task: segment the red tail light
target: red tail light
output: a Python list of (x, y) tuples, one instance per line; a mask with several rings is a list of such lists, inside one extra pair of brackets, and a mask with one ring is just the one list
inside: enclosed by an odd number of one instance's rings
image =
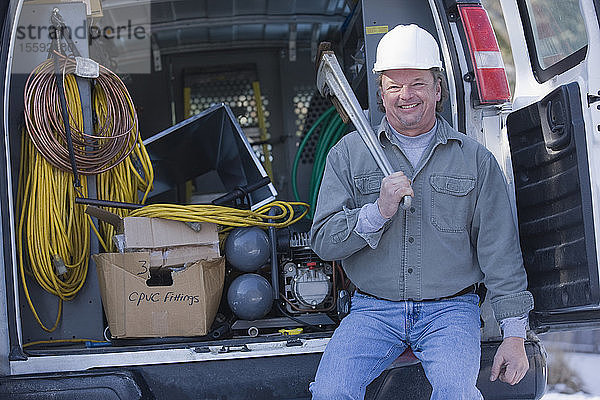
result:
[(485, 104), (500, 104), (510, 100), (510, 91), (507, 78), (498, 44), (493, 29), (486, 11), (479, 5), (458, 5), (471, 56), (471, 60), (474, 68), (480, 103)]

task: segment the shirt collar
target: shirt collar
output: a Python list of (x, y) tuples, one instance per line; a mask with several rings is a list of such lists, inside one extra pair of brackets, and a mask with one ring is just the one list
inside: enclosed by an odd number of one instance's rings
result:
[[(457, 140), (462, 147), (463, 140), (462, 134), (452, 129), (448, 123), (441, 117), (437, 114), (436, 121), (435, 142), (441, 144), (446, 144), (450, 140)], [(377, 136), (382, 146), (385, 147), (384, 137), (391, 143), (391, 135), (393, 134), (385, 116), (384, 115), (377, 131)]]
[(413, 143), (420, 138), (428, 137), (430, 139), (426, 142), (429, 143), (434, 136), (437, 129), (437, 120), (436, 120), (433, 128), (429, 131), (414, 137), (405, 136), (396, 131), (392, 126), (388, 124), (388, 126), (396, 143)]

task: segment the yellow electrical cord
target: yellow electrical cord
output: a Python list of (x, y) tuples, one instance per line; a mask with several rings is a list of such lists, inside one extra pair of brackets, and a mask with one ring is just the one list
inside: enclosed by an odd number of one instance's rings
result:
[[(90, 251), (89, 241), (90, 235), (83, 207), (75, 203), (76, 190), (73, 186), (73, 174), (53, 167), (34, 147), (29, 136), (23, 132), (18, 192), (20, 214), (17, 243), (21, 278), (25, 296), (36, 320), (45, 331), (52, 332), (57, 328), (62, 312), (62, 300), (72, 300), (84, 284), (87, 274)], [(59, 307), (54, 325), (50, 329), (41, 321), (30, 296), (25, 277), (27, 271), (43, 289), (59, 298)], [(65, 78), (65, 96), (70, 106), (70, 123), (79, 129), (83, 128), (83, 119), (81, 108), (74, 105), (80, 104), (78, 88), (74, 76), (68, 74)], [(81, 176), (80, 195), (87, 196), (87, 185), (85, 176)]]
[[(145, 203), (148, 195), (152, 188), (154, 174), (151, 162), (141, 138), (138, 133), (138, 140), (132, 153), (120, 164), (108, 171), (97, 176), (97, 195), (98, 199), (130, 203)], [(97, 88), (94, 93), (93, 103), (97, 118), (97, 126), (104, 126), (108, 117), (106, 93), (101, 88)], [(112, 239), (114, 232), (114, 227), (108, 223), (100, 222), (101, 235), (97, 233), (100, 242), (106, 252), (116, 252), (116, 247)], [(122, 217), (128, 216), (129, 210), (118, 208), (108, 208), (108, 210)], [(130, 110), (129, 116), (135, 115), (134, 106), (128, 94), (122, 93), (123, 97), (127, 99), (127, 103)], [(131, 124), (137, 132), (137, 121), (131, 121)], [(140, 190), (144, 194), (140, 198), (138, 194)], [(142, 170), (141, 174), (136, 167)], [(96, 226), (92, 225), (94, 232)]]
[[(237, 209), (228, 207), (212, 205), (184, 205), (162, 204), (152, 204), (133, 211), (128, 216), (162, 218), (186, 222), (208, 222), (217, 224), (227, 226), (226, 230), (235, 227), (239, 227), (256, 226), (264, 228), (270, 227), (281, 228), (291, 225), (301, 219), (308, 213), (309, 205), (301, 202), (295, 202), (275, 201), (262, 206), (254, 211)], [(294, 209), (294, 206), (300, 206), (305, 209), (298, 216)], [(273, 207), (277, 210), (277, 214), (272, 216), (267, 214)]]
[[(26, 110), (33, 114), (27, 116), (27, 131), (22, 134), (21, 154), (18, 190), (18, 207), (20, 211), (17, 240), (20, 274), (25, 296), (35, 318), (44, 331), (51, 332), (57, 328), (62, 312), (62, 300), (72, 300), (84, 284), (87, 275), (90, 252), (90, 232), (88, 222), (106, 251), (111, 251), (112, 227), (106, 225), (101, 228), (103, 235), (98, 232), (91, 219), (84, 211), (84, 206), (75, 203), (75, 197), (88, 197), (87, 182), (84, 174), (80, 176), (82, 186), (78, 189), (73, 188), (73, 174), (56, 168), (42, 156), (34, 146), (30, 135), (35, 135), (41, 127), (36, 123), (46, 124), (50, 117), (40, 118), (33, 115), (40, 97), (34, 89), (27, 97)], [(115, 86), (116, 94), (126, 101), (129, 113), (120, 113), (128, 116), (137, 141), (128, 157), (116, 167), (97, 176), (98, 198), (109, 200), (139, 203), (138, 190), (143, 191), (142, 202), (152, 188), (153, 172), (150, 160), (139, 135), (134, 105), (123, 84)], [(52, 327), (47, 327), (41, 320), (32, 301), (27, 284), (26, 275), (33, 277), (43, 289), (59, 298), (59, 304), (56, 319)], [(83, 116), (77, 83), (73, 74), (62, 75), (73, 138), (82, 142), (83, 128)], [(106, 94), (100, 86), (95, 86), (93, 94), (93, 103), (97, 118), (95, 129), (113, 127), (110, 118), (115, 118), (108, 111)], [(53, 74), (47, 74), (39, 79), (46, 79), (52, 85)], [(59, 144), (65, 141), (57, 133), (56, 139)], [(43, 73), (38, 66), (31, 75)], [(114, 210), (123, 216), (128, 211)], [(53, 123), (62, 127), (62, 119)]]

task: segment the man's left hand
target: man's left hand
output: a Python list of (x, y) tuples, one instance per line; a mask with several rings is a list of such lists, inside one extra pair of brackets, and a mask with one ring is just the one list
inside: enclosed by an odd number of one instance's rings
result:
[(491, 373), (490, 380), (495, 381), (498, 377), (503, 382), (513, 385), (517, 384), (525, 375), (529, 368), (529, 364), (524, 345), (524, 339), (517, 337), (509, 337), (504, 339), (498, 349), (494, 358)]

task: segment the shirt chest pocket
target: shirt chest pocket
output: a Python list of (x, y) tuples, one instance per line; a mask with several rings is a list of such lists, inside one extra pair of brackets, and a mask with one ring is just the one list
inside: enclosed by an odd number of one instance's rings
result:
[(439, 231), (446, 232), (462, 232), (466, 231), (473, 203), (471, 193), (475, 186), (476, 180), (474, 176), (443, 174), (433, 174), (430, 178), (431, 191), (432, 195), (431, 202), (431, 222)]
[(381, 182), (384, 176), (382, 172), (374, 172), (365, 174), (358, 175), (353, 178), (355, 189), (357, 207), (361, 207), (365, 204), (375, 202), (379, 196), (381, 186)]

